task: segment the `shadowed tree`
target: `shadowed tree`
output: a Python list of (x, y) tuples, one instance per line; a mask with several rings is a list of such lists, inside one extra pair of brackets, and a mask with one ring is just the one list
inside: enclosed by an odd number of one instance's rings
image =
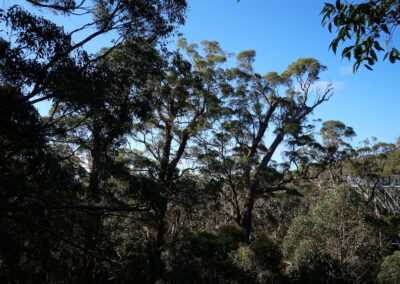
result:
[[(22, 97), (10, 99), (11, 101), (1, 107), (5, 109), (25, 103), (33, 104), (47, 100), (67, 100), (76, 99), (76, 96), (62, 96), (54, 91), (54, 86), (58, 86), (61, 80), (66, 80), (65, 85), (73, 84), (73, 75), (79, 75), (93, 62), (102, 57), (107, 56), (113, 49), (122, 45), (125, 41), (135, 39), (144, 39), (150, 42), (155, 42), (171, 33), (178, 24), (183, 24), (186, 5), (185, 0), (167, 1), (158, 0), (150, 1), (128, 1), (124, 0), (110, 1), (97, 0), (93, 1), (50, 1), (39, 0), (35, 1), (26, 1), (37, 7), (53, 12), (59, 12), (66, 16), (72, 16), (85, 19), (90, 17), (79, 17), (88, 14), (92, 14), (92, 21), (85, 23), (81, 27), (71, 31), (67, 31), (44, 17), (36, 15), (22, 7), (17, 5), (10, 6), (5, 10), (0, 10), (0, 20), (5, 26), (0, 35), (2, 40), (0, 57), (2, 69), (2, 76), (7, 82), (20, 90)], [(115, 36), (108, 51), (99, 55), (89, 55), (83, 49), (85, 44), (96, 39), (99, 35), (111, 34)]]
[[(68, 16), (84, 13), (95, 13), (92, 23), (88, 23), (73, 31), (67, 31), (47, 19), (15, 4), (0, 12), (0, 19), (5, 28), (1, 31), (0, 50), (1, 118), (0, 140), (2, 152), (1, 173), (2, 186), (1, 202), (2, 236), (9, 241), (13, 239), (15, 257), (7, 253), (7, 247), (3, 247), (1, 261), (6, 263), (13, 258), (14, 279), (30, 279), (37, 282), (84, 277), (88, 282), (105, 280), (116, 274), (115, 269), (123, 265), (116, 253), (103, 241), (109, 236), (103, 229), (104, 216), (112, 214), (142, 210), (134, 201), (119, 200), (116, 178), (129, 177), (129, 171), (117, 163), (117, 156), (125, 141), (124, 134), (131, 129), (132, 116), (144, 118), (148, 111), (148, 103), (135, 99), (135, 93), (140, 87), (139, 82), (158, 71), (147, 67), (153, 63), (153, 45), (172, 31), (177, 24), (182, 23), (186, 5), (185, 1), (88, 1), (77, 4), (73, 1), (28, 1), (36, 6), (50, 12), (55, 11)], [(111, 32), (120, 36), (110, 47), (95, 55), (90, 55), (83, 50), (84, 45), (102, 34)], [(42, 119), (32, 105), (43, 101), (50, 101), (53, 105), (48, 117)], [(58, 263), (54, 270), (49, 268), (50, 262)], [(85, 37), (75, 36), (80, 32), (86, 33)], [(90, 165), (85, 170), (82, 166), (82, 162)], [(34, 270), (40, 271), (31, 279)], [(30, 233), (21, 234), (28, 227)], [(88, 154), (90, 163), (83, 157)]]
[[(193, 64), (185, 60), (179, 52), (171, 53), (160, 67), (160, 75), (156, 74), (146, 81), (145, 87), (139, 96), (147, 99), (153, 112), (147, 121), (136, 123), (131, 136), (139, 150), (135, 152), (135, 171), (159, 183), (158, 191), (154, 191), (151, 198), (153, 201), (151, 206), (154, 211), (154, 222), (153, 239), (157, 258), (161, 259), (161, 252), (165, 244), (168, 227), (167, 219), (173, 207), (182, 206), (182, 201), (196, 194), (197, 187), (185, 191), (185, 182), (189, 182), (187, 178), (194, 169), (193, 160), (190, 156), (190, 141), (201, 132), (211, 127), (209, 122), (219, 104), (219, 100), (211, 85), (212, 75), (207, 73), (207, 64), (215, 66), (223, 62), (225, 58), (209, 58), (207, 62), (203, 62), (191, 53), (189, 48), (182, 39), (179, 46), (186, 51), (188, 57), (192, 60)], [(208, 49), (219, 49), (212, 43), (204, 43), (204, 50), (211, 57), (215, 52)], [(154, 278), (160, 277), (159, 272), (154, 271)]]

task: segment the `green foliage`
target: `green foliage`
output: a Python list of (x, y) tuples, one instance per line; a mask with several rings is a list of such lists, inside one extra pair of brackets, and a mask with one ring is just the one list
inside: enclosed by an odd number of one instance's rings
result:
[(172, 250), (168, 252), (169, 261), (168, 259), (169, 266), (165, 282), (170, 283), (255, 283), (248, 273), (235, 264), (228, 254), (238, 248), (240, 244), (246, 238), (243, 230), (234, 226), (221, 227), (217, 234), (206, 232), (185, 232), (176, 240), (176, 244)]
[[(359, 195), (345, 188), (325, 192), (319, 175), (329, 173), (344, 181), (348, 173), (368, 178), (379, 177), (381, 173), (398, 173), (398, 145), (378, 143), (354, 151), (347, 141), (355, 132), (339, 121), (326, 121), (321, 129), (322, 143), (315, 141), (313, 125), (307, 119), (314, 109), (330, 97), (332, 87), (317, 91), (315, 85), (325, 67), (313, 58), (302, 58), (294, 62), (283, 73), (271, 72), (262, 77), (254, 68), (256, 53), (253, 49), (241, 52), (236, 56), (236, 65), (230, 66), (230, 53), (223, 50), (217, 41), (202, 41), (198, 46), (179, 38), (177, 51), (168, 51), (161, 39), (169, 35), (184, 19), (186, 0), (87, 1), (85, 5), (69, 0), (26, 0), (35, 7), (29, 10), (15, 5), (0, 11), (0, 21), (4, 26), (0, 43), (0, 282), (9, 283), (106, 283), (289, 283), (349, 283), (357, 276), (359, 281), (374, 279), (379, 256), (398, 249), (398, 218), (386, 214), (370, 223), (372, 212)], [(95, 20), (71, 32), (36, 14), (34, 8), (70, 17), (90, 10)], [(89, 55), (83, 47), (96, 37), (105, 34), (118, 35), (111, 46)], [(381, 279), (392, 273), (395, 254), (382, 261)], [(52, 105), (47, 116), (40, 115), (34, 105), (47, 100)], [(285, 145), (284, 162), (278, 163), (272, 160), (278, 147)], [(392, 244), (388, 247), (381, 245), (386, 239)], [(378, 224), (380, 232), (378, 239), (375, 228)]]
[(397, 283), (400, 279), (400, 251), (395, 251), (393, 254), (388, 256), (384, 258), (383, 262), (381, 265), (380, 271), (378, 275), (378, 280), (379, 278), (380, 283)]
[(350, 138), (355, 136), (355, 134), (354, 130), (350, 127), (346, 126), (346, 125), (339, 121), (326, 121), (325, 123), (324, 121), (322, 128), (320, 129), (320, 133), (324, 142), (326, 145), (330, 145), (339, 144), (339, 146), (344, 143), (342, 139)]
[(353, 153), (352, 157), (347, 166), (349, 174), (358, 178), (360, 187), (371, 199), (374, 193), (369, 190), (368, 187), (375, 189), (373, 185), (378, 183), (380, 179), (385, 173), (390, 174), (396, 173), (396, 158), (398, 151), (395, 144), (377, 142), (371, 145), (366, 140), (366, 145), (358, 149)]
[[(65, 15), (77, 15), (90, 10), (95, 13), (97, 27), (92, 23), (83, 23), (83, 27), (69, 33), (46, 18), (35, 15), (35, 10), (14, 5), (0, 11), (0, 20), (5, 28), (1, 30), (0, 50), (1, 112), (0, 147), (1, 151), (0, 176), (1, 221), (0, 276), (2, 282), (54, 282), (65, 281), (102, 282), (112, 279), (124, 282), (135, 276), (143, 282), (151, 282), (151, 272), (161, 271), (163, 266), (152, 243), (140, 234), (134, 237), (133, 245), (122, 248), (114, 240), (130, 239), (122, 232), (128, 228), (136, 232), (142, 230), (138, 222), (127, 222), (133, 218), (144, 218), (150, 225), (154, 220), (146, 209), (149, 204), (161, 203), (147, 191), (155, 182), (136, 179), (131, 175), (128, 160), (119, 160), (119, 155), (126, 142), (126, 135), (131, 129), (133, 118), (146, 119), (150, 110), (146, 100), (139, 100), (136, 94), (150, 74), (156, 75), (160, 63), (154, 48), (155, 42), (170, 33), (178, 23), (182, 23), (186, 1), (91, 1), (83, 6), (71, 1), (29, 1), (36, 7)], [(112, 31), (125, 41), (123, 45), (116, 39), (110, 48), (101, 50), (99, 54), (90, 55), (82, 49), (85, 44), (100, 35)], [(53, 104), (48, 117), (41, 117), (33, 105), (46, 100)], [(138, 266), (139, 259), (148, 259), (148, 265)], [(133, 213), (147, 211), (140, 216)], [(138, 245), (138, 237), (144, 245)], [(118, 227), (119, 222), (127, 227)], [(128, 276), (119, 271), (128, 271)], [(81, 32), (85, 35), (74, 37)]]
[(387, 158), (384, 168), (383, 174), (386, 175), (399, 175), (400, 173), (400, 150), (397, 146), (397, 149), (387, 154)]
[(356, 71), (363, 62), (367, 69), (372, 70), (372, 66), (378, 61), (378, 54), (383, 51), (385, 60), (387, 57), (392, 64), (400, 59), (400, 53), (391, 43), (393, 35), (399, 23), (399, 17), (398, 0), (393, 0), (363, 1), (354, 3), (350, 1), (345, 1), (338, 0), (334, 3), (325, 3), (324, 7), (321, 12), (323, 16), (322, 20), (322, 24), (328, 28), (330, 33), (335, 26), (335, 37), (330, 46), (335, 54), (339, 43), (350, 41), (350, 45), (346, 45), (342, 51), (342, 58), (355, 59), (353, 70)]
[[(237, 62), (235, 67), (225, 70), (219, 70), (216, 77), (216, 81), (222, 88), (216, 90), (220, 96), (220, 106), (219, 110), (224, 109), (212, 125), (209, 132), (205, 132), (197, 148), (198, 155), (203, 166), (203, 170), (208, 176), (222, 180), (225, 184), (222, 194), (228, 201), (232, 216), (239, 225), (247, 227), (248, 235), (251, 231), (250, 218), (255, 202), (264, 193), (282, 190), (282, 186), (297, 174), (287, 175), (291, 166), (297, 163), (297, 167), (304, 165), (310, 160), (299, 152), (299, 145), (311, 144), (313, 137), (305, 133), (311, 129), (307, 123), (307, 116), (320, 104), (327, 100), (332, 89), (328, 87), (324, 90), (315, 90), (311, 87), (318, 79), (319, 74), (327, 68), (312, 58), (302, 58), (289, 65), (286, 71), (281, 74), (271, 72), (264, 76), (256, 73), (253, 66), (256, 54), (255, 50), (247, 50), (239, 53), (236, 58)], [(273, 163), (273, 157), (278, 146), (287, 141), (291, 148), (287, 153), (285, 162), (279, 165)], [(272, 142), (266, 140), (268, 133), (272, 135)], [(303, 167), (304, 173), (308, 171)]]
[[(318, 254), (327, 255), (328, 260), (320, 259), (315, 259), (316, 263), (322, 262), (322, 267), (325, 261), (330, 262), (329, 258), (332, 259), (332, 266), (343, 266), (344, 272), (353, 273), (358, 277), (367, 273), (373, 273), (365, 263), (365, 259), (376, 259), (378, 248), (378, 241), (375, 228), (370, 223), (368, 209), (363, 202), (360, 196), (352, 190), (344, 187), (330, 191), (321, 201), (311, 207), (308, 214), (296, 217), (293, 221), (284, 240), (284, 248), (285, 254), (290, 263), (289, 271), (293, 271), (298, 270), (309, 261), (314, 262), (313, 258)], [(345, 275), (335, 275), (331, 277), (337, 277), (345, 279)], [(334, 271), (341, 272), (335, 268)]]
[(258, 283), (267, 283), (274, 282), (280, 283), (285, 280), (282, 273), (283, 266), (282, 261), (283, 256), (282, 256), (280, 248), (270, 239), (266, 237), (261, 237), (252, 241), (250, 245), (242, 246), (234, 253), (232, 254), (235, 262), (246, 271), (252, 275), (254, 279), (257, 279)]
[(302, 58), (289, 65), (285, 74), (287, 76), (286, 74), (293, 76), (298, 77), (306, 75), (308, 80), (312, 81), (313, 82), (319, 79), (319, 75), (322, 71), (326, 70), (326, 66), (323, 65), (319, 63), (316, 59), (312, 58)]
[(343, 284), (348, 283), (354, 283), (356, 280), (352, 275), (347, 272), (345, 267), (340, 263), (329, 255), (316, 251), (307, 256), (304, 261), (299, 264), (299, 266), (292, 270), (289, 274), (290, 283), (316, 283), (314, 284), (323, 283), (339, 283)]

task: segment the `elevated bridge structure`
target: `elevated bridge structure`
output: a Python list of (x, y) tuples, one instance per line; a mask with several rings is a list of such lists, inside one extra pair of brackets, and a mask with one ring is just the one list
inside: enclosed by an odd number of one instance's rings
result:
[(378, 178), (370, 179), (353, 177), (347, 179), (347, 184), (361, 194), (366, 201), (374, 203), (375, 207), (380, 210), (387, 212), (394, 215), (400, 215), (400, 175), (386, 175)]

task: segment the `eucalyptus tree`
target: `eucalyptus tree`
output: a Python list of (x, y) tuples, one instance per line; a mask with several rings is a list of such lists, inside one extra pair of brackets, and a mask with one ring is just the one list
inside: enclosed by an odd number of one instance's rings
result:
[[(213, 85), (215, 68), (225, 61), (225, 56), (215, 57), (219, 50), (218, 44), (211, 42), (204, 42), (205, 57), (194, 52), (193, 46), (188, 46), (183, 39), (179, 43), (180, 49), (186, 50), (187, 61), (179, 50), (166, 55), (160, 53), (159, 57), (165, 56), (166, 58), (159, 66), (159, 73), (151, 76), (146, 82), (138, 97), (147, 100), (153, 112), (146, 121), (138, 121), (134, 124), (131, 136), (133, 142), (132, 147), (137, 148), (133, 151), (134, 159), (134, 172), (155, 181), (158, 185), (148, 197), (153, 213), (153, 223), (152, 236), (157, 258), (159, 258), (166, 241), (166, 236), (168, 229), (168, 218), (174, 208), (181, 206), (188, 202), (190, 208), (195, 205), (187, 200), (198, 194), (195, 179), (190, 178), (195, 169), (193, 159), (190, 154), (191, 142), (195, 136), (209, 128), (220, 101)], [(153, 277), (159, 277), (154, 273)]]
[[(287, 189), (284, 185), (293, 181), (294, 175), (285, 176), (291, 169), (291, 163), (295, 162), (304, 164), (305, 160), (295, 153), (294, 148), (298, 143), (304, 145), (313, 141), (308, 132), (307, 116), (319, 105), (330, 98), (332, 90), (331, 84), (319, 89), (315, 84), (318, 80), (319, 73), (326, 68), (313, 58), (303, 58), (293, 63), (281, 74), (272, 71), (263, 77), (254, 70), (255, 51), (251, 50), (241, 52), (237, 56), (237, 67), (226, 70), (220, 89), (224, 102), (224, 106), (211, 134), (212, 138), (204, 138), (199, 148), (199, 157), (205, 166), (203, 170), (216, 179), (223, 179), (226, 189), (222, 193), (227, 199), (233, 209), (234, 214), (233, 218), (250, 236), (252, 225), (252, 217), (255, 204), (259, 197), (266, 193)], [(289, 162), (282, 164), (280, 170), (272, 159), (278, 148), (286, 139), (293, 146), (288, 153)]]
[[(133, 200), (129, 202), (119, 197), (126, 193), (127, 189), (121, 190), (117, 184), (129, 179), (129, 173), (125, 167), (117, 161), (118, 155), (125, 143), (124, 135), (130, 130), (133, 117), (143, 117), (146, 112), (143, 103), (135, 98), (135, 90), (141, 87), (139, 83), (149, 72), (154, 72), (150, 61), (145, 57), (155, 49), (135, 42), (127, 43), (93, 64), (78, 76), (73, 77), (73, 83), (68, 80), (62, 84), (61, 80), (53, 88), (60, 95), (76, 95), (76, 100), (55, 102), (48, 117), (41, 117), (32, 105), (24, 104), (16, 109), (10, 109), (7, 127), (2, 128), (2, 143), (5, 159), (1, 164), (2, 172), (1, 198), (4, 223), (1, 231), (6, 237), (27, 226), (32, 234), (21, 234), (15, 238), (15, 243), (21, 243), (20, 250), (15, 252), (18, 260), (23, 251), (32, 248), (23, 244), (36, 243), (39, 251), (26, 256), (33, 261), (20, 264), (20, 280), (30, 274), (28, 267), (34, 267), (41, 272), (39, 277), (54, 279), (65, 277), (72, 280), (76, 277), (84, 278), (89, 282), (107, 278), (115, 273), (109, 267), (120, 268), (121, 264), (109, 241), (105, 242), (110, 236), (104, 225), (111, 216), (131, 215), (142, 207)], [(67, 271), (65, 275), (54, 273), (45, 267), (50, 260), (59, 263), (60, 269)], [(47, 260), (40, 253), (45, 253), (56, 256)], [(8, 262), (9, 258), (3, 257), (6, 253), (2, 255), (3, 261)], [(9, 93), (5, 93), (4, 100), (8, 100)], [(48, 242), (48, 247), (44, 246), (40, 242)], [(70, 274), (73, 269), (76, 275)], [(16, 91), (9, 86), (10, 91)]]
[[(116, 156), (124, 142), (124, 137), (133, 115), (143, 118), (148, 111), (147, 104), (134, 99), (135, 89), (139, 88), (138, 83), (152, 71), (142, 69), (152, 63), (153, 56), (145, 57), (148, 46), (155, 45), (172, 32), (183, 22), (186, 5), (186, 1), (88, 1), (28, 0), (18, 5), (6, 3), (0, 11), (1, 32), (0, 47), (0, 65), (1, 105), (0, 110), (1, 186), (2, 236), (7, 239), (1, 253), (1, 263), (14, 260), (14, 277), (31, 281), (52, 281), (56, 279), (74, 279), (86, 271), (87, 282), (98, 280), (99, 270), (106, 280), (112, 270), (104, 267), (105, 258), (108, 265), (115, 263), (105, 256), (97, 245), (102, 236), (96, 236), (98, 222), (90, 222), (106, 212), (131, 211), (135, 206), (120, 202), (109, 185), (110, 179), (126, 173), (125, 168), (119, 174), (116, 166)], [(114, 51), (130, 44), (135, 45), (136, 57), (143, 61), (116, 60), (112, 63), (109, 58), (115, 55)], [(53, 13), (63, 17), (74, 17), (83, 25), (73, 30), (57, 24), (40, 13)], [(91, 54), (85, 50), (87, 44), (106, 34), (113, 37), (109, 47), (102, 52)], [(49, 101), (52, 105), (51, 114), (43, 119), (34, 106), (43, 101)], [(90, 167), (86, 171), (82, 166), (81, 153), (90, 153)], [(48, 269), (50, 261), (60, 265), (55, 269)], [(29, 278), (35, 270), (40, 271), (34, 279)], [(88, 258), (86, 268), (80, 263)], [(123, 64), (132, 63), (129, 70)], [(21, 234), (25, 229), (29, 227), (29, 233)], [(11, 247), (16, 248), (12, 253), (8, 253)], [(68, 271), (62, 276), (58, 271)], [(23, 263), (24, 258), (32, 261)]]
[[(9, 133), (18, 128), (14, 121), (8, 119), (14, 112), (18, 112), (24, 104), (34, 105), (40, 102), (47, 101), (56, 104), (65, 104), (76, 107), (84, 107), (90, 104), (90, 100), (95, 99), (96, 93), (86, 87), (92, 85), (88, 81), (94, 63), (100, 59), (108, 56), (114, 49), (119, 47), (127, 41), (135, 41), (139, 43), (145, 41), (154, 43), (174, 30), (177, 24), (183, 23), (186, 1), (117, 1), (82, 1), (78, 3), (74, 1), (54, 1), (38, 0), (28, 2), (43, 11), (51, 13), (58, 13), (62, 16), (72, 16), (93, 20), (83, 24), (80, 28), (70, 31), (66, 27), (60, 26), (38, 13), (35, 9), (28, 10), (26, 5), (7, 5), (5, 9), (0, 9), (0, 21), (3, 27), (0, 37), (0, 74), (1, 86), (8, 90), (2, 100), (1, 112), (2, 126), (1, 131)], [(111, 33), (118, 36), (107, 50), (92, 55), (84, 50), (86, 44), (107, 33)]]
[[(3, 26), (0, 42), (0, 83), (3, 90), (0, 116), (2, 123), (0, 133), (5, 144), (1, 146), (8, 159), (17, 159), (17, 155), (29, 145), (29, 139), (16, 139), (12, 144), (10, 138), (23, 136), (22, 131), (26, 130), (28, 124), (33, 126), (27, 134), (33, 131), (44, 139), (43, 146), (57, 135), (52, 128), (59, 120), (60, 112), (65, 111), (71, 117), (81, 117), (82, 123), (89, 113), (93, 119), (94, 109), (104, 103), (104, 91), (108, 74), (96, 64), (99, 60), (110, 55), (115, 48), (119, 48), (128, 41), (136, 43), (136, 50), (140, 50), (139, 45), (145, 41), (153, 44), (174, 30), (176, 25), (183, 22), (186, 5), (185, 1), (118, 1), (82, 1), (78, 4), (74, 1), (45, 1), (40, 0), (28, 2), (44, 11), (60, 13), (62, 15), (79, 17), (85, 14), (93, 14), (93, 21), (73, 31), (69, 31), (46, 18), (28, 10), (26, 6), (13, 5), (0, 12), (0, 20)], [(120, 40), (104, 51), (91, 55), (84, 50), (84, 45), (100, 35), (113, 32), (120, 35)], [(17, 115), (26, 120), (33, 119), (40, 120), (40, 116), (36, 115), (27, 116), (24, 112), (31, 106), (44, 101), (52, 102), (54, 112), (42, 122), (34, 121), (30, 122), (13, 119)], [(140, 69), (138, 64), (132, 76), (137, 83), (147, 76), (148, 72)], [(115, 102), (130, 104), (126, 96), (119, 97), (116, 93), (109, 107)], [(148, 110), (145, 104), (137, 104), (135, 111), (143, 115)], [(90, 31), (94, 32), (83, 37), (75, 37), (77, 33)], [(93, 120), (93, 127), (100, 122), (101, 116)], [(151, 62), (148, 57), (143, 57), (147, 62)], [(124, 113), (125, 119), (131, 114)]]
[(339, 185), (346, 181), (346, 171), (348, 163), (355, 153), (355, 150), (349, 142), (356, 134), (352, 128), (339, 121), (330, 120), (324, 122), (318, 133), (322, 140), (322, 144), (315, 145), (314, 149), (311, 149), (312, 153), (309, 153), (316, 156), (319, 164), (323, 166), (323, 171), (315, 182), (319, 188), (331, 188)]

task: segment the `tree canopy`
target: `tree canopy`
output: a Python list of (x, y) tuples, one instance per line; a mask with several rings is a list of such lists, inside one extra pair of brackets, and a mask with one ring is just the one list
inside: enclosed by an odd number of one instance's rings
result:
[[(140, 1), (115, 0), (111, 1), (26, 0), (26, 5), (11, 5), (1, 11), (0, 72), (0, 283), (106, 283), (361, 283), (398, 281), (398, 269), (400, 196), (394, 182), (385, 182), (386, 177), (396, 179), (399, 173), (400, 144), (368, 141), (358, 148), (350, 140), (356, 135), (353, 128), (338, 120), (313, 121), (313, 112), (332, 97), (334, 84), (321, 84), (320, 75), (328, 68), (316, 59), (309, 57), (296, 59), (282, 72), (272, 71), (261, 74), (256, 70), (256, 50), (244, 50), (235, 55), (225, 50), (219, 42), (205, 40), (198, 44), (179, 38), (176, 47), (171, 47), (166, 40), (185, 19), (186, 2), (178, 0)], [(72, 32), (40, 15), (35, 9), (65, 16), (90, 16), (91, 20)], [(86, 50), (85, 44), (104, 34), (115, 37), (113, 42), (92, 54)], [(47, 115), (36, 108), (40, 101), (50, 105)]]

